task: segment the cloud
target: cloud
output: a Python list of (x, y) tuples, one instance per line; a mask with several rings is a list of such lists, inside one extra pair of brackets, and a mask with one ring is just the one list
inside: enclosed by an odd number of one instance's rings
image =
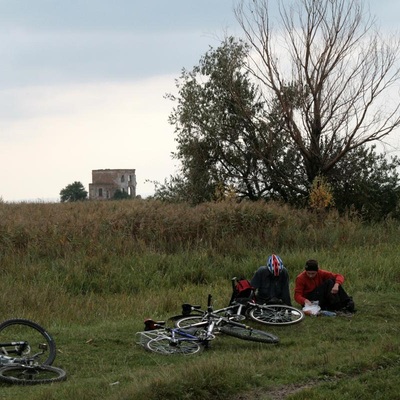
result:
[(85, 31), (117, 30), (124, 31), (164, 32), (179, 28), (186, 31), (197, 30), (205, 26), (219, 29), (232, 21), (232, 11), (235, 0), (204, 0), (198, 1), (176, 0), (170, 2), (163, 0), (134, 1), (130, 0), (84, 0), (53, 1), (45, 0), (0, 0), (0, 26), (8, 29), (18, 26), (24, 26), (37, 31), (58, 31), (62, 30)]
[(184, 35), (174, 32), (163, 35), (117, 32), (84, 33), (80, 32), (58, 32), (51, 34), (20, 32), (14, 36), (12, 41), (7, 40), (7, 34), (0, 34), (0, 51), (3, 61), (0, 65), (0, 87), (5, 88), (38, 85), (68, 83), (72, 84), (89, 82), (108, 81), (120, 82), (127, 80), (137, 80), (162, 74), (178, 73), (183, 66), (192, 67), (213, 41), (217, 45), (217, 41), (203, 35), (199, 32), (189, 32)]
[(91, 180), (91, 170), (106, 168), (136, 168), (138, 185), (137, 193), (145, 196), (152, 193), (154, 188), (149, 184), (145, 184), (146, 179), (162, 181), (174, 172), (174, 164), (171, 158), (171, 152), (175, 150), (173, 127), (168, 124), (168, 116), (172, 109), (171, 102), (163, 98), (164, 93), (174, 91), (174, 80), (172, 76), (161, 76), (157, 78), (138, 82), (109, 83), (65, 86), (45, 86), (14, 90), (9, 93), (19, 103), (26, 117), (0, 121), (0, 134), (3, 141), (0, 152), (0, 177), (2, 184), (0, 195), (6, 201), (24, 200), (29, 192), (29, 199), (58, 199), (59, 191), (68, 184), (76, 180), (82, 182), (86, 188)]
[[(136, 168), (139, 195), (152, 194), (153, 186), (144, 183), (146, 179), (162, 181), (175, 171), (176, 166), (170, 154), (175, 148), (173, 128), (166, 122), (174, 104), (163, 98), (164, 93), (175, 91), (174, 81), (179, 75), (182, 68), (191, 69), (211, 46), (216, 48), (225, 34), (242, 34), (233, 13), (233, 7), (237, 0), (175, 0), (171, 2), (160, 0), (137, 1), (133, 0), (74, 0), (62, 1), (40, 0), (0, 0), (0, 142), (0, 196), (6, 201), (45, 199), (58, 199), (61, 188), (76, 180), (80, 181), (87, 187), (91, 180), (91, 170), (103, 168)], [(383, 26), (396, 24), (399, 7), (396, 0), (383, 0), (375, 7)]]
[(168, 116), (172, 109), (171, 102), (162, 98), (164, 94), (175, 90), (174, 82), (183, 67), (191, 69), (210, 46), (217, 46), (226, 29), (234, 26), (232, 10), (234, 0), (204, 0), (200, 2), (152, 0), (141, 2), (129, 0), (95, 0), (54, 2), (47, 0), (21, 0), (11, 1), (0, 0), (0, 130), (0, 176), (1, 182), (0, 195), (6, 201), (45, 199), (58, 199), (61, 188), (76, 180), (80, 181), (87, 187), (91, 180), (91, 170), (103, 168), (136, 168), (139, 194), (145, 195), (153, 193), (153, 186), (145, 183), (145, 179), (162, 181), (176, 170), (170, 153), (175, 150), (173, 128), (168, 123)]

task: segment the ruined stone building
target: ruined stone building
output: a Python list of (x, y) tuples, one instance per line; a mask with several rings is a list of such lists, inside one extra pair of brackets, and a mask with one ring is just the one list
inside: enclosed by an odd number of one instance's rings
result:
[(122, 192), (128, 193), (130, 197), (134, 198), (136, 195), (136, 180), (135, 169), (102, 169), (98, 170), (92, 170), (92, 183), (89, 184), (89, 200), (105, 200), (112, 199), (116, 191), (119, 190)]

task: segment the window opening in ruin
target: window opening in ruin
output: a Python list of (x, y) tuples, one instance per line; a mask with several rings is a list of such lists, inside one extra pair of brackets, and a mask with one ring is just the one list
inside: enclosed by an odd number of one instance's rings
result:
[(121, 182), (124, 182), (125, 180), (125, 178), (123, 174), (121, 177)]
[(103, 196), (103, 189), (101, 188), (99, 188), (98, 192), (98, 196), (101, 197)]

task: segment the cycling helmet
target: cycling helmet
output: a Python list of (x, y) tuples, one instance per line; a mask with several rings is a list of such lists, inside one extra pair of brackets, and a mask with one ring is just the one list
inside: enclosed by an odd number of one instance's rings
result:
[(267, 266), (268, 270), (275, 276), (279, 276), (280, 272), (283, 268), (283, 263), (279, 256), (272, 254), (272, 255), (268, 257)]

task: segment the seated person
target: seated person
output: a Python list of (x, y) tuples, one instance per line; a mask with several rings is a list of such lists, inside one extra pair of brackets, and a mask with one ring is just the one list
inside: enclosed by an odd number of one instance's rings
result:
[(319, 305), (322, 310), (336, 311), (339, 310), (351, 313), (355, 312), (353, 299), (348, 296), (342, 286), (344, 282), (344, 275), (333, 273), (319, 268), (318, 261), (311, 259), (306, 262), (305, 270), (298, 275), (296, 279), (294, 295), (295, 301), (302, 306), (309, 305), (314, 301), (319, 301)]
[(290, 292), (289, 287), (289, 276), (288, 272), (279, 256), (273, 254), (268, 257), (266, 266), (261, 266), (255, 273), (251, 280), (251, 284), (256, 290), (256, 295), (257, 303), (264, 304), (266, 303), (271, 304), (277, 304), (282, 303), (286, 305), (291, 306)]

